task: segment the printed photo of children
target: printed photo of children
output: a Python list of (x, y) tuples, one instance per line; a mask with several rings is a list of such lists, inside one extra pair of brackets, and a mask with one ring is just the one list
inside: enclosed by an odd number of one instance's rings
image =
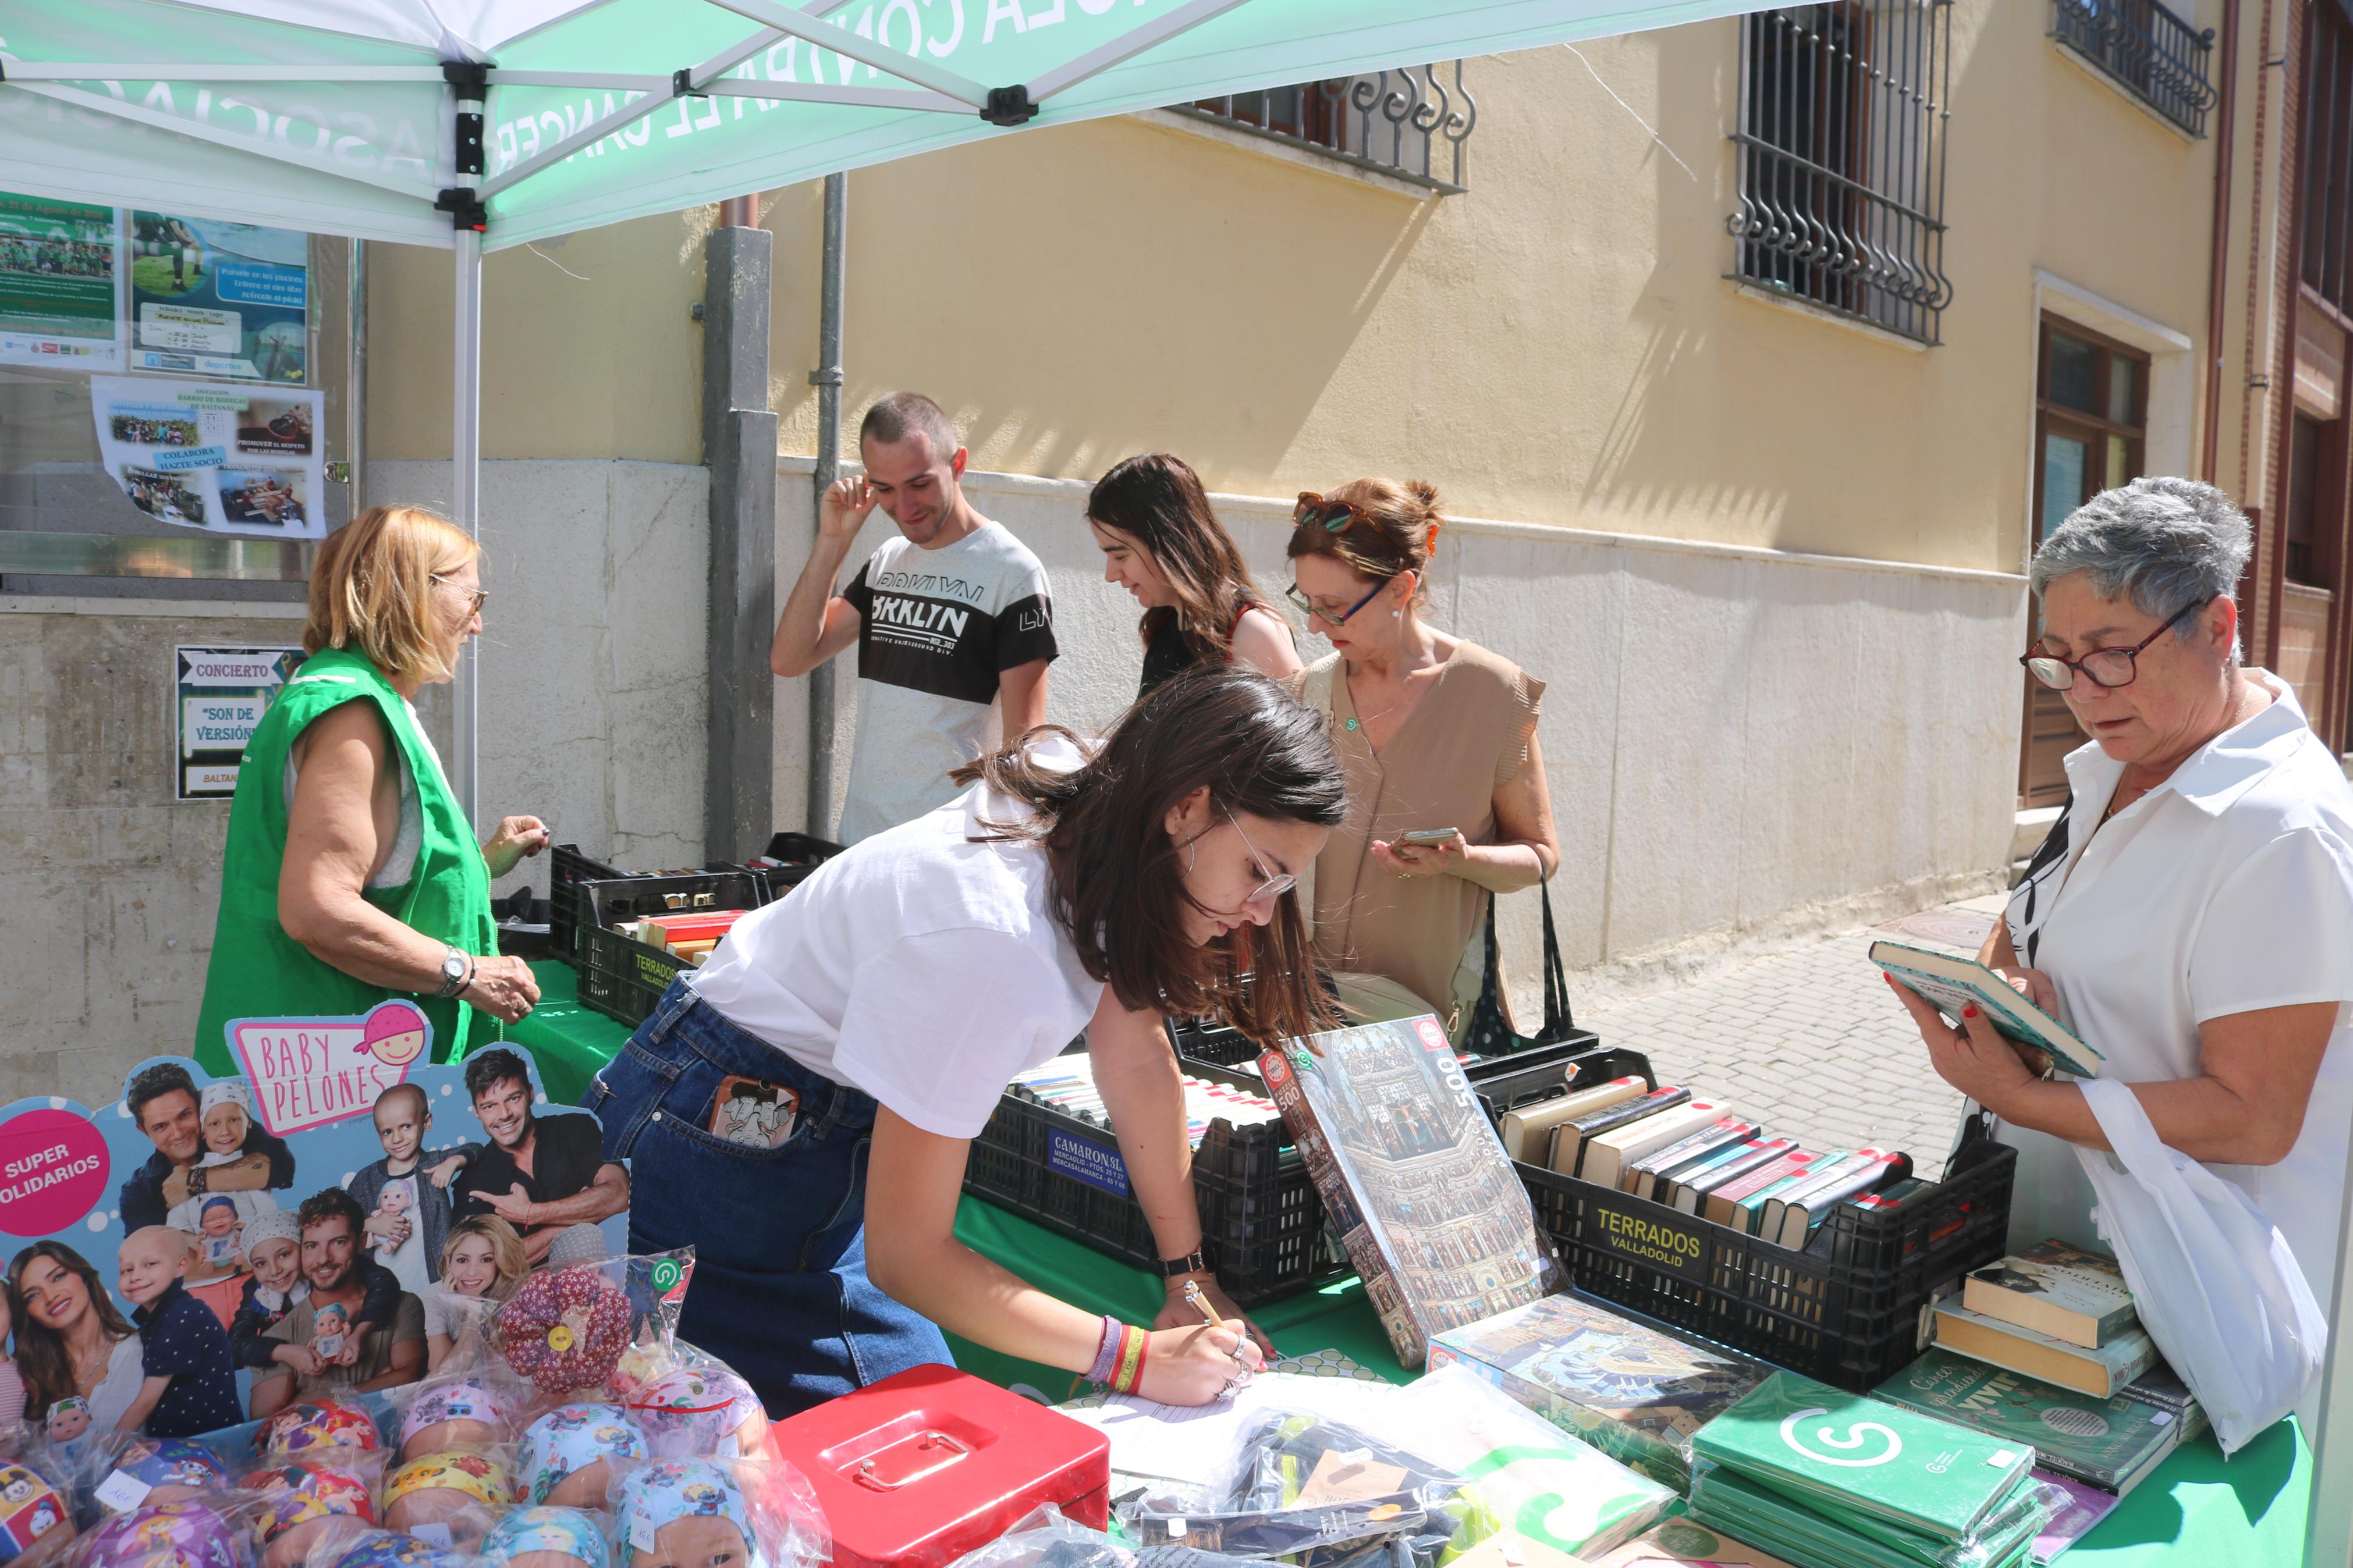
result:
[(421, 1297), (439, 1277), (440, 1260), (455, 1212), (450, 1187), (470, 1163), (481, 1157), (485, 1145), (469, 1142), (427, 1151), (423, 1143), (434, 1122), (427, 1096), (415, 1084), (400, 1083), (385, 1089), (375, 1103), (372, 1117), (385, 1156), (348, 1176), (344, 1187), (366, 1215), (364, 1233), (376, 1262), (391, 1269), (406, 1289)]
[(115, 441), (130, 445), (162, 447), (192, 447), (201, 444), (197, 417), (193, 412), (167, 407), (118, 407), (110, 415), (110, 428)]
[(125, 1238), (117, 1256), (121, 1295), (132, 1304), (142, 1346), (142, 1384), (116, 1424), (117, 1430), (143, 1432), (152, 1436), (185, 1437), (239, 1422), (236, 1374), (227, 1331), (214, 1311), (186, 1291), (182, 1280), (194, 1246), (188, 1235), (167, 1226), (150, 1226)]
[[(216, 1279), (244, 1272), (247, 1267), (241, 1237), (244, 1226), (258, 1214), (279, 1208), (272, 1193), (264, 1189), (192, 1196), (170, 1208), (164, 1223), (197, 1238), (202, 1248), (187, 1272), (191, 1280)], [(206, 1170), (243, 1161), (253, 1125), (249, 1091), (243, 1080), (228, 1079), (209, 1084), (200, 1092), (199, 1113), (204, 1150), (196, 1164)]]
[(203, 496), (183, 476), (127, 465), (121, 469), (121, 482), (133, 506), (162, 521), (200, 527), (206, 526), (206, 510)]

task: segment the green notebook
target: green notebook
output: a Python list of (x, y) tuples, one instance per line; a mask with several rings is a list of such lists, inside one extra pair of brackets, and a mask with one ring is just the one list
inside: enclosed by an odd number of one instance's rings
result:
[(2119, 1395), (2101, 1400), (1939, 1348), (1933, 1349), (1877, 1388), (1873, 1397), (1960, 1425), (1996, 1438), (2033, 1446), (2043, 1467), (2113, 1492), (2123, 1492), (2177, 1447), (2186, 1423), (2170, 1412)]
[(1804, 1502), (1862, 1511), (1945, 1541), (1967, 1538), (1989, 1511), (2002, 1503), (2034, 1461), (2033, 1448), (2016, 1442), (2002, 1442), (1902, 1407), (1840, 1391), (1788, 1373), (1778, 1373), (1696, 1434), (1693, 1454)]
[(1946, 1568), (1957, 1563), (2002, 1564), (2025, 1562), (2048, 1510), (2032, 1481), (2022, 1482), (2002, 1504), (2000, 1530), (1963, 1544), (1946, 1542), (1881, 1521), (1816, 1510), (1717, 1467), (1704, 1466), (1694, 1484), (1690, 1505), (1693, 1517), (1731, 1536), (1804, 1564), (1836, 1564), (1838, 1568)]

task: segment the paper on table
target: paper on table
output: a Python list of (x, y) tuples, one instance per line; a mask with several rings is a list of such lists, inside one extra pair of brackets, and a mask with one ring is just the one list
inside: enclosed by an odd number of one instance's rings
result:
[(1298, 1410), (1363, 1427), (1379, 1419), (1382, 1406), (1399, 1394), (1394, 1386), (1345, 1379), (1262, 1373), (1229, 1398), (1198, 1407), (1169, 1406), (1129, 1395), (1111, 1395), (1093, 1407), (1064, 1408), (1063, 1414), (1104, 1432), (1111, 1442), (1111, 1468), (1123, 1473), (1201, 1485), (1213, 1481), (1235, 1452), (1246, 1420), (1265, 1409)]

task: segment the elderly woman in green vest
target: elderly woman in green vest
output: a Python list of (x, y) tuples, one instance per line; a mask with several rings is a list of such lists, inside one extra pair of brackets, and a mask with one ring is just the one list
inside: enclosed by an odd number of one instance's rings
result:
[(511, 1023), (528, 1014), (540, 994), (526, 963), (498, 954), (489, 884), (547, 844), (547, 829), (533, 816), (508, 816), (480, 847), (411, 702), (423, 684), (448, 680), (466, 640), (480, 632), (478, 545), (448, 521), (414, 508), (375, 507), (324, 540), (311, 580), (304, 661), (258, 727), (245, 754), (231, 810), (219, 913), (194, 1054), (209, 1071), (233, 1073), (226, 1026), (240, 1017), (355, 1016), (390, 996), (417, 998), (433, 1026), (437, 1059), (462, 1055), (474, 1011)]

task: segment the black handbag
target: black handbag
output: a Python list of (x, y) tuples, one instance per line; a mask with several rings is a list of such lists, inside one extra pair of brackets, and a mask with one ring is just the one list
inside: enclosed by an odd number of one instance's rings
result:
[(1504, 1009), (1501, 998), (1499, 950), (1495, 926), (1495, 898), (1491, 892), (1485, 921), (1486, 955), (1483, 985), (1461, 1048), (1481, 1056), (1495, 1056), (1559, 1043), (1576, 1032), (1549, 899), (1548, 884), (1539, 884), (1542, 901), (1545, 1017), (1541, 1030), (1531, 1037), (1514, 1032)]

